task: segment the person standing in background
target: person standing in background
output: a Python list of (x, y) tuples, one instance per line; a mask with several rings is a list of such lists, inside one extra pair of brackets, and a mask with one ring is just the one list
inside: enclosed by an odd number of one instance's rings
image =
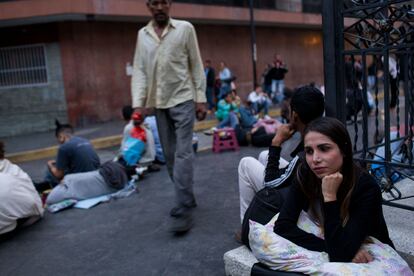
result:
[(220, 62), (220, 68), (219, 77), (221, 84), (220, 89), (219, 100), (223, 99), (231, 90), (232, 74), (230, 70), (231, 69), (228, 69), (224, 61)]
[(278, 103), (282, 102), (282, 101), (284, 97), (283, 93), (285, 85), (284, 82), (285, 75), (288, 71), (286, 63), (283, 61), (280, 54), (275, 54), (274, 59), (274, 66), (269, 72), (270, 77), (272, 80), (272, 91), (273, 97), (272, 97), (275, 102)]
[(215, 78), (215, 72), (214, 68), (211, 67), (211, 63), (210, 59), (205, 61), (205, 66), (206, 84), (206, 95), (208, 106), (208, 110), (211, 112), (215, 106), (213, 94), (214, 94)]

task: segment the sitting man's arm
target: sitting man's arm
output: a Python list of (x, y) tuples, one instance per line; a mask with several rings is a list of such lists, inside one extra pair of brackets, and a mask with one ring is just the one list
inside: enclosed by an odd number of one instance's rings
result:
[[(292, 128), (290, 124), (285, 124), (280, 126), (277, 130), (275, 137), (273, 138), (271, 146), (269, 147), (269, 151), (268, 162), (265, 171), (265, 186), (271, 185), (271, 183), (282, 175), (287, 169), (279, 169), (279, 162), (281, 150), (282, 143), (289, 139), (293, 134), (295, 132)], [(287, 168), (291, 167), (289, 165)]]
[(49, 160), (47, 164), (48, 164), (49, 172), (50, 170), (51, 174), (59, 180), (63, 179), (64, 173), (64, 171), (57, 168), (55, 160)]
[(57, 155), (56, 160), (52, 160), (48, 162), (48, 166), (50, 171), (58, 180), (62, 180), (64, 176), (65, 172), (67, 173), (71, 163), (71, 154), (72, 150), (70, 146), (69, 148), (66, 143), (59, 147)]

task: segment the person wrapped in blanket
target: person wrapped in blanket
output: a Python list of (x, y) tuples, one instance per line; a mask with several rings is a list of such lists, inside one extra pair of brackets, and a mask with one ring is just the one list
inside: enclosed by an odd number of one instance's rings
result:
[(7, 233), (19, 227), (28, 226), (41, 218), (44, 212), (41, 200), (35, 188), (31, 179), (21, 168), (4, 158), (4, 144), (0, 140), (0, 235)]
[[(373, 260), (370, 253), (360, 247), (370, 235), (383, 243), (395, 248), (389, 236), (382, 208), (382, 198), (380, 188), (373, 177), (355, 164), (353, 160), (352, 145), (349, 135), (344, 125), (338, 119), (325, 117), (311, 121), (304, 132), (304, 154), (297, 170), (297, 174), (274, 226), (274, 232), (279, 235), (302, 247), (313, 251), (328, 252), (330, 262), (344, 262), (367, 263)], [(324, 234), (324, 240), (297, 227), (297, 221), (303, 209), (322, 230)]]
[[(123, 144), (120, 158), (115, 161), (109, 161), (105, 163), (97, 170), (89, 172), (72, 174), (65, 176), (59, 184), (51, 191), (45, 202), (49, 205), (60, 202), (66, 199), (82, 200), (103, 195), (111, 194), (125, 187), (132, 175), (136, 174), (135, 168), (144, 155), (146, 148), (148, 133), (152, 132), (142, 126), (143, 118), (139, 112), (135, 112), (132, 116), (133, 127), (131, 129)], [(152, 156), (155, 157), (155, 151), (152, 147)]]

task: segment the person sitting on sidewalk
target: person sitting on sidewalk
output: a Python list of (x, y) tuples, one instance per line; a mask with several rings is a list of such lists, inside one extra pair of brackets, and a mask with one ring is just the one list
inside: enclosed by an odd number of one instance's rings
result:
[(55, 121), (56, 127), (55, 134), (60, 146), (59, 146), (56, 160), (51, 160), (47, 162), (48, 169), (44, 182), (39, 183), (35, 183), (36, 189), (41, 192), (54, 187), (62, 180), (65, 175), (75, 173), (92, 171), (98, 169), (100, 165), (100, 160), (91, 143), (87, 139), (73, 135), (74, 131), (72, 126), (69, 124), (60, 124), (58, 120)]
[[(268, 151), (261, 152), (259, 160), (252, 157), (243, 157), (239, 163), (238, 169), (239, 181), (240, 203), (240, 217), (242, 224), (244, 219), (246, 211), (253, 199), (256, 193), (263, 189), (267, 189), (280, 188), (290, 186), (298, 163), (298, 158), (297, 154), (303, 151), (303, 144), (302, 140), (294, 150), (290, 151), (291, 145), (297, 143), (290, 138), (298, 139), (298, 135), (293, 135), (297, 132), (302, 134), (308, 123), (324, 114), (324, 99), (323, 95), (317, 88), (310, 86), (303, 86), (295, 90), (290, 102), (290, 123), (281, 125), (278, 129), (272, 141)], [(291, 162), (282, 168), (281, 163), (287, 164), (281, 158), (282, 147), (285, 153), (289, 147)], [(254, 210), (250, 210), (249, 218), (253, 218), (257, 215)], [(236, 233), (236, 238), (240, 238), (240, 233)]]
[(224, 127), (223, 121), (228, 118), (230, 112), (238, 112), (238, 108), (237, 104), (233, 101), (233, 97), (231, 93), (227, 93), (223, 99), (219, 101), (217, 106), (217, 110), (215, 113), (216, 119), (220, 122), (217, 127), (220, 128)]
[(240, 117), (238, 123), (231, 127), (235, 128), (236, 137), (240, 146), (247, 146), (250, 144), (257, 147), (269, 147), (278, 127), (282, 124), (278, 121), (268, 116), (264, 119), (257, 120), (256, 118), (251, 111), (251, 109), (242, 106), (239, 110)]
[(203, 132), (207, 135), (212, 135), (215, 130), (221, 128), (228, 127), (232, 127), (233, 124), (231, 120), (230, 115), (232, 113), (237, 116), (238, 111), (238, 107), (236, 103), (233, 101), (233, 97), (231, 93), (227, 93), (224, 98), (219, 101), (217, 105), (217, 110), (215, 113), (216, 118), (219, 122), (217, 126)]
[(256, 114), (260, 114), (259, 113), (262, 109), (265, 116), (266, 114), (267, 116), (269, 107), (270, 102), (269, 98), (267, 94), (263, 92), (262, 88), (260, 85), (256, 85), (255, 90), (250, 93), (247, 100), (255, 111)]
[(240, 97), (238, 96), (236, 88), (235, 88), (233, 89), (232, 89), (231, 93), (233, 102), (237, 107), (238, 108), (242, 107), (242, 102)]
[[(133, 108), (129, 105), (123, 107), (122, 113), (124, 120), (128, 122), (123, 131), (123, 135), (118, 158), (122, 156), (122, 153), (125, 149), (126, 142), (130, 137), (134, 127), (138, 127), (145, 131), (146, 140), (145, 143), (145, 147), (143, 155), (139, 157), (138, 161), (138, 165), (142, 167), (146, 167), (149, 173), (150, 172), (160, 171), (160, 166), (154, 163), (157, 157), (157, 145), (155, 142), (155, 133), (159, 143), (158, 132), (155, 124), (155, 130), (149, 125), (143, 121), (142, 115), (138, 112), (134, 112)], [(158, 154), (161, 162), (165, 160), (163, 156), (162, 149), (160, 149), (162, 151)], [(162, 145), (158, 144), (158, 147), (161, 148)], [(151, 122), (151, 118), (147, 120)], [(154, 117), (155, 122), (155, 115), (150, 117)]]
[(28, 226), (40, 219), (43, 215), (44, 210), (43, 209), (41, 200), (33, 185), (31, 178), (19, 167), (8, 160), (4, 158), (4, 144), (0, 140), (0, 235), (7, 233), (19, 227)]

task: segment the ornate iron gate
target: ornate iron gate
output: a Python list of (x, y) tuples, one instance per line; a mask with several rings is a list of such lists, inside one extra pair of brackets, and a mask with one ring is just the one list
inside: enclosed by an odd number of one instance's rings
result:
[[(327, 114), (338, 118), (347, 123), (352, 134), (355, 154), (354, 158), (364, 164), (378, 180), (383, 191), (384, 204), (414, 211), (414, 206), (404, 204), (404, 200), (414, 196), (404, 192), (405, 186), (398, 187), (394, 184), (402, 178), (414, 179), (413, 155), (414, 91), (414, 1), (388, 0), (324, 0), (323, 7), (324, 58), (326, 100), (328, 105)], [(407, 181), (406, 185), (413, 185)]]

